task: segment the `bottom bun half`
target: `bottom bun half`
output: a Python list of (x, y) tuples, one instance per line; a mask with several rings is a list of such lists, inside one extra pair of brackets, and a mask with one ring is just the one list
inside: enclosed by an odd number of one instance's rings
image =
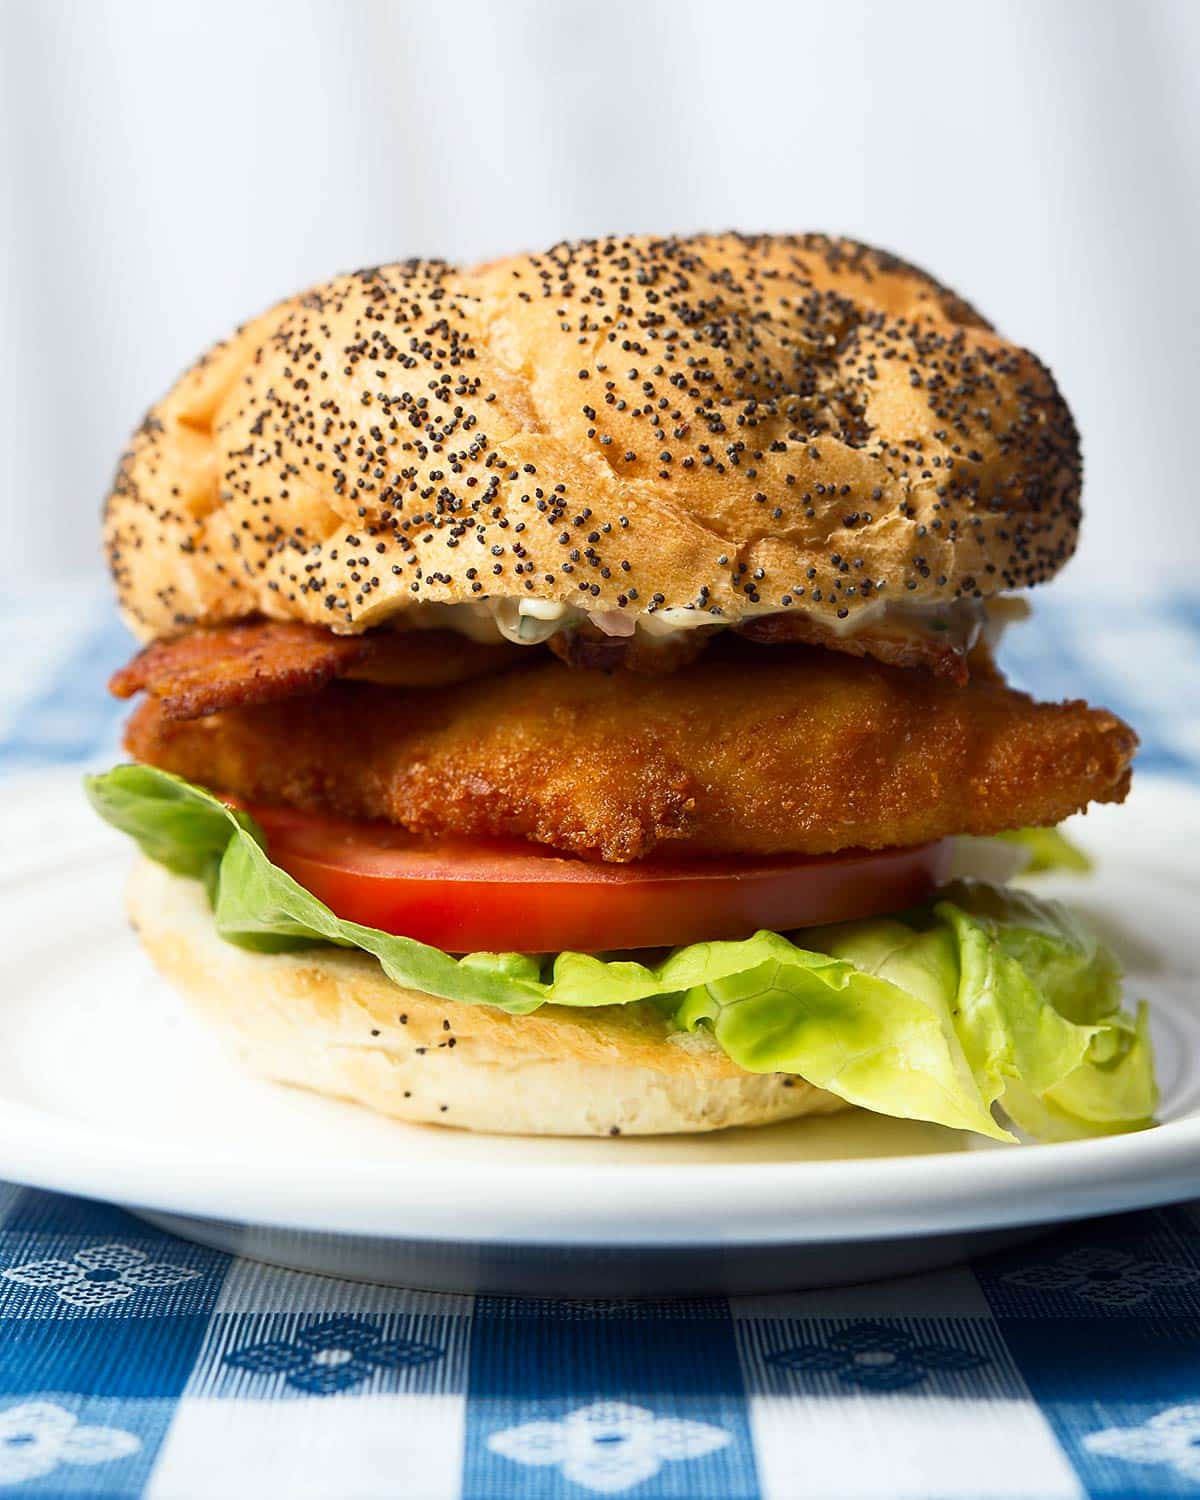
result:
[(746, 1073), (728, 1060), (707, 1035), (675, 1032), (650, 1004), (580, 1010), (550, 1006), (518, 1018), (496, 1008), (447, 1001), (393, 984), (369, 955), (324, 946), (279, 955), (248, 952), (218, 937), (202, 886), (144, 860), (135, 868), (128, 891), (129, 917), (157, 969), (257, 1075), (349, 1100), (398, 1119), (497, 1133), (563, 1135), (672, 1134), (767, 1123), (846, 1108), (844, 1101), (797, 1078)]

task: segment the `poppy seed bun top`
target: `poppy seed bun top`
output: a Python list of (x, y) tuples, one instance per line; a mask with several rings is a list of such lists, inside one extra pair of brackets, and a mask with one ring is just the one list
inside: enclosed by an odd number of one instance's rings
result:
[(936, 605), (1042, 582), (1064, 565), (1077, 540), (1081, 470), (1076, 426), (1050, 375), (1034, 356), (1001, 338), (971, 307), (925, 274), (881, 251), (820, 235), (747, 237), (725, 234), (678, 239), (631, 237), (573, 243), (464, 270), (439, 262), (409, 262), (338, 277), (270, 310), (203, 358), (147, 416), (121, 462), (107, 510), (106, 541), (124, 615), (144, 639), (257, 613), (360, 632), (413, 605), (504, 601), (579, 607), (620, 635), (637, 619), (720, 624), (767, 612), (799, 610), (844, 629), (881, 604)]

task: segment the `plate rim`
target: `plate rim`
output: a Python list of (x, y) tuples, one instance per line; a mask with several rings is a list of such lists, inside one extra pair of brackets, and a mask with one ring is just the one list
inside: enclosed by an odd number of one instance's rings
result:
[[(229, 1151), (151, 1144), (126, 1131), (95, 1132), (89, 1125), (58, 1122), (33, 1107), (0, 1104), (0, 1175), (13, 1182), (179, 1214), (308, 1231), (483, 1243), (694, 1244), (698, 1221), (713, 1224), (714, 1193), (722, 1208), (721, 1242), (742, 1244), (815, 1243), (1039, 1224), (1147, 1207), (1200, 1191), (1200, 1119), (1172, 1122), (1136, 1134), (1035, 1147), (834, 1161), (726, 1163), (501, 1164), (470, 1171), (471, 1212), (489, 1223), (488, 1233), (465, 1232), (461, 1220), (465, 1185), (447, 1182), (446, 1165), (397, 1162), (314, 1164), (273, 1156), (248, 1163)], [(419, 1199), (418, 1222), (397, 1223), (393, 1209), (410, 1208)], [(528, 1223), (530, 1201), (540, 1203), (536, 1225)], [(81, 1165), (80, 1146), (87, 1140), (94, 1149)], [(577, 1190), (582, 1170), (587, 1175), (586, 1197)]]

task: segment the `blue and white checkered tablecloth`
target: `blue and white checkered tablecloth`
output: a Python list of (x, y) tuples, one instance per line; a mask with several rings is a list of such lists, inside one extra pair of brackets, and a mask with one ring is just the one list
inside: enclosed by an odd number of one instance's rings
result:
[[(271, 1269), (174, 1239), (111, 1207), (0, 1185), (0, 1486), (17, 1494), (205, 1500), (402, 1497), (406, 1500), (557, 1500), (598, 1495), (844, 1500), (1018, 1500), (1200, 1494), (1200, 1204), (1087, 1223), (973, 1265), (897, 1282), (768, 1298), (666, 1302), (539, 1302), (382, 1289)], [(1010, 675), (1047, 696), (1085, 696), (1123, 713), (1144, 735), (1140, 768), (1200, 779), (1200, 594), (1151, 612), (1058, 602), (1052, 592), (1004, 644)], [(106, 700), (103, 680), (129, 649), (101, 590), (67, 591), (51, 616), (10, 604), (0, 611), (0, 771), (104, 760), (114, 754), (122, 709)]]

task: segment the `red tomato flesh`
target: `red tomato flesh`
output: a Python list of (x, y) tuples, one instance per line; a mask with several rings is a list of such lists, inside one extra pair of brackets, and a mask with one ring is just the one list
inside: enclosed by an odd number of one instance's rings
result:
[(345, 820), (291, 809), (253, 805), (246, 808), (264, 830), (271, 859), (342, 919), (422, 941), (447, 951), (592, 952), (685, 945), (696, 941), (746, 938), (762, 927), (780, 932), (902, 910), (927, 898), (949, 869), (950, 841), (880, 852), (854, 851), (816, 857), (649, 859), (626, 865), (596, 863), (545, 851), (524, 841), (417, 836), (387, 823)]

